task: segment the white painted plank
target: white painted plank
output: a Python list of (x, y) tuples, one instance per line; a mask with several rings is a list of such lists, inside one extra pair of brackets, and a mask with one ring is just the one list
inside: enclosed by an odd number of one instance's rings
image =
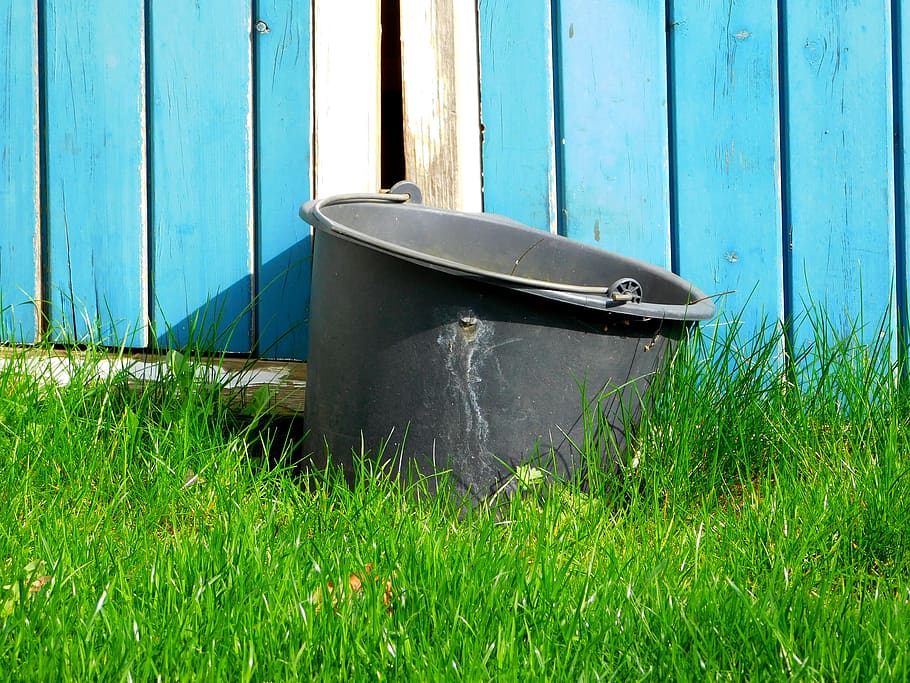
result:
[(380, 187), (380, 87), (379, 66), (380, 44), (380, 6), (378, 0), (314, 0), (314, 31), (315, 192), (317, 196), (354, 192), (376, 192)]

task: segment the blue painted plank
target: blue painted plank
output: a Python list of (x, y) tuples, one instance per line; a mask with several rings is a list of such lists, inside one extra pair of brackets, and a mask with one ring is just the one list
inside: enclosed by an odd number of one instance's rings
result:
[(0, 313), (0, 342), (34, 342), (38, 333), (39, 306), (32, 303), (40, 298), (39, 284), (40, 270), (40, 198), (38, 128), (39, 124), (38, 89), (37, 3), (20, 0), (0, 0), (0, 226)]
[(780, 141), (778, 77), (778, 17), (776, 0), (734, 1), (681, 0), (672, 4), (671, 26), (673, 115), (677, 241), (679, 273), (708, 293), (736, 290), (718, 301), (722, 313), (740, 320), (744, 333), (755, 331), (764, 320), (784, 320)]
[(302, 359), (307, 357), (307, 325), (310, 289), (311, 247), (309, 226), (298, 218), (298, 207), (311, 196), (311, 92), (310, 3), (289, 3), (284, 0), (260, 0), (255, 34), (256, 64), (255, 82), (257, 105), (257, 184), (259, 239), (259, 257), (257, 281), (258, 352), (264, 357)]
[[(893, 160), (892, 81), (890, 3), (861, 0), (848, 3), (788, 3), (786, 22), (788, 111), (789, 185), (792, 240), (793, 301), (796, 315), (814, 303), (823, 307), (840, 333), (864, 319), (868, 326), (864, 337), (870, 341), (894, 296), (893, 282), (895, 263)], [(798, 338), (811, 338), (811, 330), (804, 324)], [(894, 323), (893, 309), (888, 322)]]
[(152, 139), (153, 263), (152, 293), (155, 299), (154, 321), (156, 341), (163, 345), (191, 345), (217, 351), (248, 352), (252, 346), (252, 306), (254, 210), (252, 196), (252, 90), (251, 43), (252, 17), (250, 0), (224, 0), (192, 3), (181, 0), (160, 0), (150, 4), (151, 122)]
[(478, 16), (482, 123), (483, 203), (485, 211), (503, 214), (530, 226), (557, 231), (557, 209), (551, 0), (479, 0)]
[(897, 296), (903, 328), (900, 332), (900, 339), (905, 344), (910, 343), (910, 312), (907, 307), (910, 300), (910, 281), (908, 281), (908, 264), (910, 264), (910, 241), (907, 234), (907, 222), (910, 217), (910, 156), (910, 6), (904, 6), (901, 2), (893, 5), (897, 13), (891, 18), (896, 30), (895, 34), (896, 42), (893, 48), (896, 52), (895, 69), (896, 96), (898, 106), (895, 124), (900, 132), (895, 136), (896, 150), (896, 179), (900, 182), (896, 187), (896, 209), (898, 213), (896, 236), (897, 258), (896, 277)]
[(47, 202), (49, 269), (47, 297), (51, 305), (51, 326), (55, 338), (62, 341), (90, 341), (138, 346), (146, 344), (146, 245), (144, 39), (144, 3), (140, 0), (62, 0), (46, 4), (44, 57), (46, 66)]
[(670, 266), (669, 178), (665, 3), (652, 0), (626, 0), (622, 2), (592, 2), (588, 0), (561, 0), (557, 24), (559, 51), (557, 65), (559, 84), (562, 189), (565, 232), (569, 237), (610, 249), (666, 267)]

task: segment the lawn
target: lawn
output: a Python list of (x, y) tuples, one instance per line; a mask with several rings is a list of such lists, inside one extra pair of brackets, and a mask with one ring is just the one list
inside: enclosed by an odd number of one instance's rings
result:
[(237, 414), (224, 404), (218, 391), (196, 385), (180, 366), (166, 379), (135, 392), (120, 378), (79, 382), (61, 388), (30, 376), (23, 360), (0, 371), (0, 677), (18, 680), (435, 680), (770, 679), (907, 680), (910, 670), (910, 386), (890, 362), (887, 348), (864, 346), (850, 333), (833, 342), (827, 325), (815, 323), (815, 339), (792, 351), (785, 365), (780, 334), (771, 327), (753, 338), (729, 329), (721, 342), (698, 334), (677, 353), (634, 441), (634, 460), (622, 477), (596, 476), (589, 486), (536, 484), (506, 505), (462, 515), (451, 502), (403, 491), (366, 467), (352, 488), (331, 472), (302, 474), (293, 467), (295, 445), (281, 425), (260, 414)]

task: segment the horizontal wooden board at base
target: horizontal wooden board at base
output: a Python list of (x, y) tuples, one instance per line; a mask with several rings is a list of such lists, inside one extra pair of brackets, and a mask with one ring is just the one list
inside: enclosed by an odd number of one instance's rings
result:
[[(239, 410), (260, 400), (264, 389), (270, 393), (267, 413), (284, 416), (300, 415), (304, 412), (307, 381), (307, 366), (306, 362), (261, 360), (239, 357), (205, 357), (188, 361), (199, 384), (219, 384), (226, 400)], [(18, 364), (26, 372), (40, 381), (52, 382), (65, 387), (81, 374), (86, 379), (102, 381), (118, 373), (128, 373), (130, 384), (140, 387), (154, 381), (167, 380), (172, 370), (166, 356), (138, 353), (112, 353), (102, 354), (59, 348), (30, 348), (6, 346), (0, 348), (0, 373), (12, 364)]]

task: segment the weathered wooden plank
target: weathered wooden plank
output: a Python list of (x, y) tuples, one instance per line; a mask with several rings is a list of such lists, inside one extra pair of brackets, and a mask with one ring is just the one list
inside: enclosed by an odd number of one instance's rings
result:
[(314, 42), (315, 192), (317, 196), (354, 192), (374, 192), (380, 189), (380, 110), (381, 86), (379, 73), (380, 61), (380, 0), (314, 0), (313, 38)]
[(551, 10), (551, 0), (480, 0), (478, 23), (480, 50), (481, 107), (483, 127), (483, 203), (485, 211), (503, 214), (533, 227), (557, 231), (556, 151)]
[(754, 330), (765, 320), (784, 319), (779, 101), (778, 20), (776, 0), (707, 2), (703, 0), (683, 0), (673, 3), (670, 19), (673, 106), (676, 215), (679, 273), (708, 293), (736, 290), (718, 302), (723, 312), (738, 318), (745, 330)]
[[(792, 248), (793, 298), (796, 313), (815, 303), (825, 309), (841, 332), (862, 318), (869, 324), (866, 334), (869, 339), (894, 297), (893, 279), (895, 263), (893, 160), (893, 120), (890, 3), (862, 0), (849, 3), (788, 3), (786, 81), (788, 106), (787, 120)], [(812, 332), (804, 324), (798, 338), (811, 338)]]
[(310, 3), (289, 3), (284, 0), (259, 0), (255, 38), (256, 60), (255, 82), (257, 107), (257, 187), (259, 234), (258, 293), (258, 352), (266, 357), (305, 359), (307, 354), (307, 327), (311, 258), (310, 229), (296, 214), (300, 204), (311, 197), (311, 56)]
[(604, 247), (666, 267), (670, 266), (669, 178), (665, 3), (652, 0), (630, 0), (620, 3), (562, 0), (559, 4), (557, 26), (559, 55), (557, 61), (559, 91), (562, 187), (565, 234), (572, 238)]
[[(307, 363), (294, 361), (278, 361), (219, 356), (205, 357), (194, 356), (183, 360), (199, 385), (220, 385), (224, 399), (235, 409), (250, 408), (261, 409), (275, 416), (295, 417), (303, 415), (307, 382)], [(65, 386), (76, 380), (84, 382), (103, 381), (118, 375), (126, 375), (131, 386), (139, 391), (155, 381), (173, 381), (174, 367), (167, 356), (136, 352), (104, 352), (92, 347), (87, 351), (50, 348), (42, 345), (32, 349), (0, 347), (0, 372), (25, 372), (40, 381)]]
[(252, 15), (250, 0), (225, 0), (190, 3), (179, 0), (163, 0), (150, 3), (152, 166), (153, 234), (154, 246), (153, 293), (156, 305), (154, 318), (156, 339), (160, 344), (197, 345), (213, 349), (242, 352), (252, 349), (252, 294), (254, 243), (251, 31)]
[(45, 295), (50, 301), (53, 336), (62, 341), (94, 341), (108, 344), (145, 345), (146, 337), (147, 292), (145, 107), (144, 4), (141, 0), (63, 0), (45, 4), (45, 43), (43, 47), (46, 73), (47, 199), (49, 278)]
[(422, 187), (424, 203), (442, 208), (475, 211), (481, 210), (480, 111), (477, 77), (478, 72), (477, 55), (476, 8), (474, 4), (449, 0), (400, 0), (405, 163), (407, 177)]
[(40, 306), (36, 303), (40, 298), (40, 206), (38, 78), (37, 1), (0, 0), (0, 125), (0, 226), (0, 314), (0, 342), (30, 342), (35, 340), (38, 333)]

